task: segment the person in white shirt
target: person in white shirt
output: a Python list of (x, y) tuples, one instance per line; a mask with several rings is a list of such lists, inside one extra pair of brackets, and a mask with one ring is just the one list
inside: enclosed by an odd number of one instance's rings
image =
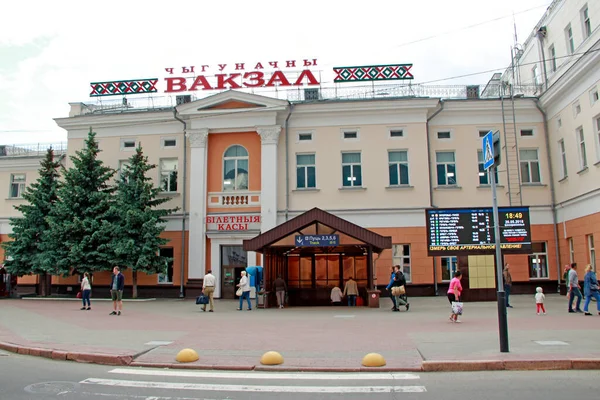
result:
[(342, 299), (343, 295), (341, 289), (337, 286), (335, 286), (331, 291), (330, 297), (333, 305), (340, 306), (342, 303)]
[(242, 289), (242, 296), (241, 294), (240, 299), (239, 308), (236, 310), (242, 310), (243, 308), (243, 300), (246, 299), (247, 301), (248, 311), (252, 310), (251, 306), (250, 297), (250, 284), (249, 279), (246, 273), (246, 271), (242, 271), (241, 273), (241, 277), (240, 281), (237, 285), (238, 287)]
[[(213, 295), (214, 295), (216, 279), (212, 273), (212, 270), (209, 270), (203, 279), (203, 292), (209, 299), (209, 306), (210, 304), (209, 312), (213, 312), (214, 308)], [(202, 309), (205, 313), (206, 309), (206, 304), (204, 304)]]
[[(79, 310), (91, 310), (90, 298), (91, 294), (91, 285), (89, 281), (89, 273), (86, 272), (81, 282), (81, 288), (83, 307)], [(86, 304), (87, 302), (87, 306), (86, 308)]]
[(541, 287), (537, 287), (535, 296), (536, 304), (537, 315), (540, 315), (540, 310), (545, 316), (546, 312), (544, 305), (545, 296)]

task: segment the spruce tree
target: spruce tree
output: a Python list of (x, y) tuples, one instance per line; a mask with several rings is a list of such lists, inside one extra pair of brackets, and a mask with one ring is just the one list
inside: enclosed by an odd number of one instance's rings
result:
[(91, 128), (82, 150), (76, 152), (70, 159), (73, 165), (63, 173), (63, 181), (58, 192), (59, 198), (49, 218), (50, 232), (49, 239), (44, 243), (47, 256), (46, 263), (55, 267), (58, 273), (62, 275), (89, 273), (111, 269), (110, 237), (106, 236), (107, 228), (113, 221), (109, 214), (115, 188), (110, 182), (116, 171), (106, 166), (98, 157), (100, 150), (95, 139), (96, 135)]
[(49, 227), (47, 219), (57, 200), (57, 191), (59, 184), (59, 175), (60, 159), (55, 159), (53, 148), (49, 148), (39, 170), (39, 178), (24, 190), (23, 197), (28, 203), (14, 206), (21, 213), (20, 217), (9, 218), (12, 229), (12, 233), (8, 236), (13, 240), (3, 243), (7, 259), (4, 265), (10, 274), (20, 276), (31, 274), (40, 274), (40, 295), (49, 295), (49, 273), (51, 274), (55, 271), (42, 261), (47, 257), (42, 245), (43, 240), (47, 238)]
[(119, 177), (115, 201), (112, 210), (113, 217), (117, 222), (107, 227), (113, 228), (111, 234), (113, 241), (111, 253), (115, 255), (114, 263), (132, 270), (133, 282), (133, 297), (137, 299), (137, 273), (141, 271), (150, 274), (163, 272), (169, 260), (159, 254), (160, 247), (169, 241), (159, 236), (165, 229), (165, 222), (164, 218), (178, 209), (157, 208), (170, 199), (158, 197), (161, 189), (154, 186), (151, 179), (146, 173), (157, 166), (148, 162), (148, 157), (144, 156), (141, 146), (138, 146)]

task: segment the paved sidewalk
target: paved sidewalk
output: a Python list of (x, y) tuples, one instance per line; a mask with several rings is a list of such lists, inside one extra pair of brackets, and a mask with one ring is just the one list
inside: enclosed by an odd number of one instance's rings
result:
[[(92, 311), (79, 311), (80, 303), (71, 301), (49, 301), (41, 299), (0, 300), (0, 349), (51, 358), (116, 365), (132, 365), (207, 369), (360, 371), (362, 357), (369, 352), (381, 353), (388, 364), (376, 370), (410, 371), (516, 369), (600, 369), (600, 318), (595, 311), (596, 303), (590, 304), (595, 316), (567, 314), (566, 298), (551, 294), (546, 297), (547, 316), (536, 316), (533, 296), (510, 296), (515, 308), (509, 310), (510, 353), (499, 353), (496, 302), (466, 303), (461, 325), (448, 322), (450, 307), (445, 297), (412, 298), (410, 311), (390, 312), (391, 301), (384, 297), (380, 309), (337, 307), (236, 310), (238, 303), (230, 300), (216, 301), (215, 313), (204, 312), (191, 300), (160, 300), (144, 302), (125, 302), (123, 316), (108, 316), (113, 304), (105, 302), (92, 302)], [(260, 365), (260, 355), (269, 350), (279, 351), (285, 359), (284, 365), (269, 367)], [(182, 348), (192, 348), (200, 354), (200, 360), (187, 364), (177, 364), (174, 357)]]

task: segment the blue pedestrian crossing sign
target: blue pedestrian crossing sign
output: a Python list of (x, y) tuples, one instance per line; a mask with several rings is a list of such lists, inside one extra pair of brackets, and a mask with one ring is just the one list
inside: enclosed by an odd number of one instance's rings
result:
[(494, 161), (493, 138), (493, 131), (490, 130), (482, 139), (483, 166), (485, 170), (489, 169), (490, 167), (494, 165)]

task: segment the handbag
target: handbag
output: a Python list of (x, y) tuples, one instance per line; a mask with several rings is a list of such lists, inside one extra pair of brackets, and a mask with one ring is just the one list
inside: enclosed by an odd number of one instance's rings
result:
[(463, 311), (463, 302), (452, 302), (452, 310), (453, 314), (460, 315), (462, 315)]
[(401, 286), (396, 286), (392, 287), (392, 295), (394, 296), (398, 296), (402, 295), (406, 293), (404, 284)]
[(82, 293), (83, 292), (79, 291), (76, 296), (76, 298), (77, 298), (81, 299), (82, 297)]
[(202, 294), (196, 298), (196, 304), (199, 305), (205, 305), (209, 303), (209, 299), (207, 295)]
[(241, 287), (239, 288), (238, 288), (236, 292), (236, 296), (241, 297), (243, 293), (243, 291)]

